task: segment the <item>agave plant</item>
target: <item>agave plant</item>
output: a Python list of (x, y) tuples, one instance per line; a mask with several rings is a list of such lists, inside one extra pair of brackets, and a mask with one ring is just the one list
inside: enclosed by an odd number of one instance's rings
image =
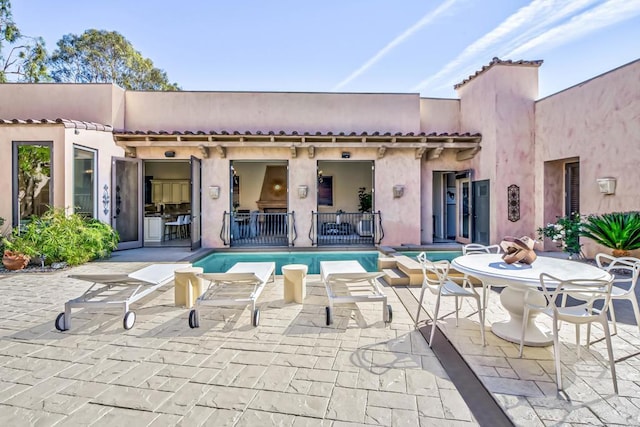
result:
[(582, 235), (589, 238), (606, 247), (613, 249), (613, 256), (627, 256), (631, 250), (640, 249), (640, 212), (636, 211), (630, 212), (617, 212), (588, 216), (582, 226)]

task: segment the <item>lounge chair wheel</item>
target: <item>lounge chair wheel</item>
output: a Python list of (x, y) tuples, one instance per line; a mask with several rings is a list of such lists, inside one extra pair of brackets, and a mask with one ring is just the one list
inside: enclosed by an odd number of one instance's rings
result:
[(253, 326), (256, 327), (259, 325), (260, 316), (260, 312), (259, 309), (255, 309), (253, 313)]
[(188, 320), (190, 328), (198, 328), (199, 326), (199, 322), (196, 310), (191, 310), (189, 313), (189, 318)]
[(332, 317), (331, 308), (328, 306), (325, 307), (326, 315), (326, 324), (327, 326), (331, 325), (332, 321)]
[(59, 331), (64, 331), (68, 330), (68, 329), (65, 324), (65, 313), (63, 312), (59, 313), (55, 320), (55, 328)]
[(388, 317), (387, 323), (391, 323), (393, 318), (393, 314), (392, 307), (391, 305), (387, 305)]
[(134, 325), (135, 324), (136, 316), (134, 312), (130, 311), (129, 311), (124, 315), (123, 322), (123, 327), (126, 331), (127, 330), (131, 329)]

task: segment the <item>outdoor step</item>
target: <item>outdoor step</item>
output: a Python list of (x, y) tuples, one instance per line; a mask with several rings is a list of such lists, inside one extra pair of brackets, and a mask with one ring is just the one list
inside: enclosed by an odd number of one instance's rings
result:
[(383, 277), (387, 284), (392, 286), (397, 285), (409, 285), (409, 277), (399, 270), (394, 268), (390, 269), (384, 269), (380, 270), (384, 273)]
[(407, 256), (401, 255), (403, 256), (397, 256), (395, 257), (398, 269), (402, 271), (403, 273), (409, 277), (409, 285), (421, 285), (423, 280), (422, 269), (419, 262)]
[(381, 271), (385, 269), (391, 269), (396, 268), (396, 258), (394, 257), (379, 257), (377, 261), (378, 271)]

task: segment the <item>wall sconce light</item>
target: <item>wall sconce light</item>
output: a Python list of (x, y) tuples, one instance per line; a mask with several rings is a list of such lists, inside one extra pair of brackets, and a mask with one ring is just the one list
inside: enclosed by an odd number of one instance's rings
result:
[(401, 198), (404, 194), (404, 186), (402, 185), (394, 185), (393, 188), (393, 197), (396, 198)]
[(164, 154), (164, 156), (168, 158), (172, 158), (175, 157), (175, 151), (165, 151)]
[(599, 187), (599, 191), (604, 194), (607, 195), (615, 194), (616, 184), (616, 178), (610, 177), (606, 177), (602, 178), (596, 179)]
[(80, 130), (78, 129), (74, 129), (74, 133), (75, 135), (79, 135), (80, 134)]
[(322, 170), (318, 170), (317, 175), (319, 184), (320, 183), (324, 182), (323, 181), (323, 172)]
[(301, 185), (299, 186), (298, 187), (298, 195), (300, 199), (303, 199), (307, 197), (308, 191), (308, 186), (306, 185)]
[(213, 186), (209, 186), (209, 194), (212, 199), (218, 199), (220, 196), (220, 186), (214, 185)]

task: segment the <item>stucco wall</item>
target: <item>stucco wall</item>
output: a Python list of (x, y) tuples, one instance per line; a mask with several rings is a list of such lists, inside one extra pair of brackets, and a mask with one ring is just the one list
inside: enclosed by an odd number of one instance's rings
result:
[(420, 131), (427, 133), (450, 133), (461, 132), (460, 125), (460, 100), (456, 99), (424, 98), (420, 98)]
[[(536, 102), (536, 121), (535, 134), (537, 163), (579, 157), (580, 167), (580, 209), (582, 214), (593, 214), (640, 209), (638, 201), (638, 174), (640, 158), (640, 60), (638, 60), (559, 93)], [(600, 194), (596, 179), (602, 177), (616, 177), (617, 183), (615, 196)], [(583, 239), (586, 256), (593, 256), (597, 251), (606, 249), (598, 247), (588, 239)], [(549, 215), (539, 210), (536, 214), (537, 224), (542, 225)], [(547, 189), (536, 194), (538, 201), (549, 198)]]
[[(534, 156), (534, 101), (538, 93), (538, 69), (534, 66), (495, 65), (466, 84), (458, 90), (461, 100), (461, 126), (465, 131), (482, 133), (482, 148), (471, 164), (474, 170), (473, 180), (489, 179), (491, 195), (490, 226), (491, 243), (497, 243), (506, 235), (527, 235), (535, 238), (535, 221), (532, 214), (534, 210), (535, 188), (534, 184), (535, 168), (532, 160)], [(507, 187), (514, 184), (520, 187), (520, 205), (521, 219), (515, 222), (508, 221), (508, 208)]]
[(234, 92), (126, 92), (126, 130), (204, 131), (208, 132), (212, 130), (264, 131), (350, 132), (417, 132), (420, 128), (420, 104), (418, 94), (361, 94)]
[[(376, 161), (375, 180), (374, 206), (376, 211), (381, 210), (385, 237), (380, 244), (384, 245), (397, 246), (403, 244), (420, 244), (422, 227), (421, 218), (421, 178), (420, 159), (414, 159), (413, 150), (389, 150), (383, 158)], [(395, 185), (404, 185), (404, 195), (400, 198), (394, 198), (393, 189)]]
[(0, 118), (7, 119), (54, 119), (59, 118), (90, 122), (113, 126), (120, 129), (123, 125), (124, 111), (124, 90), (110, 84), (50, 84), (46, 83), (30, 84), (11, 83), (9, 84), (0, 84), (0, 97), (3, 101), (0, 105)]

